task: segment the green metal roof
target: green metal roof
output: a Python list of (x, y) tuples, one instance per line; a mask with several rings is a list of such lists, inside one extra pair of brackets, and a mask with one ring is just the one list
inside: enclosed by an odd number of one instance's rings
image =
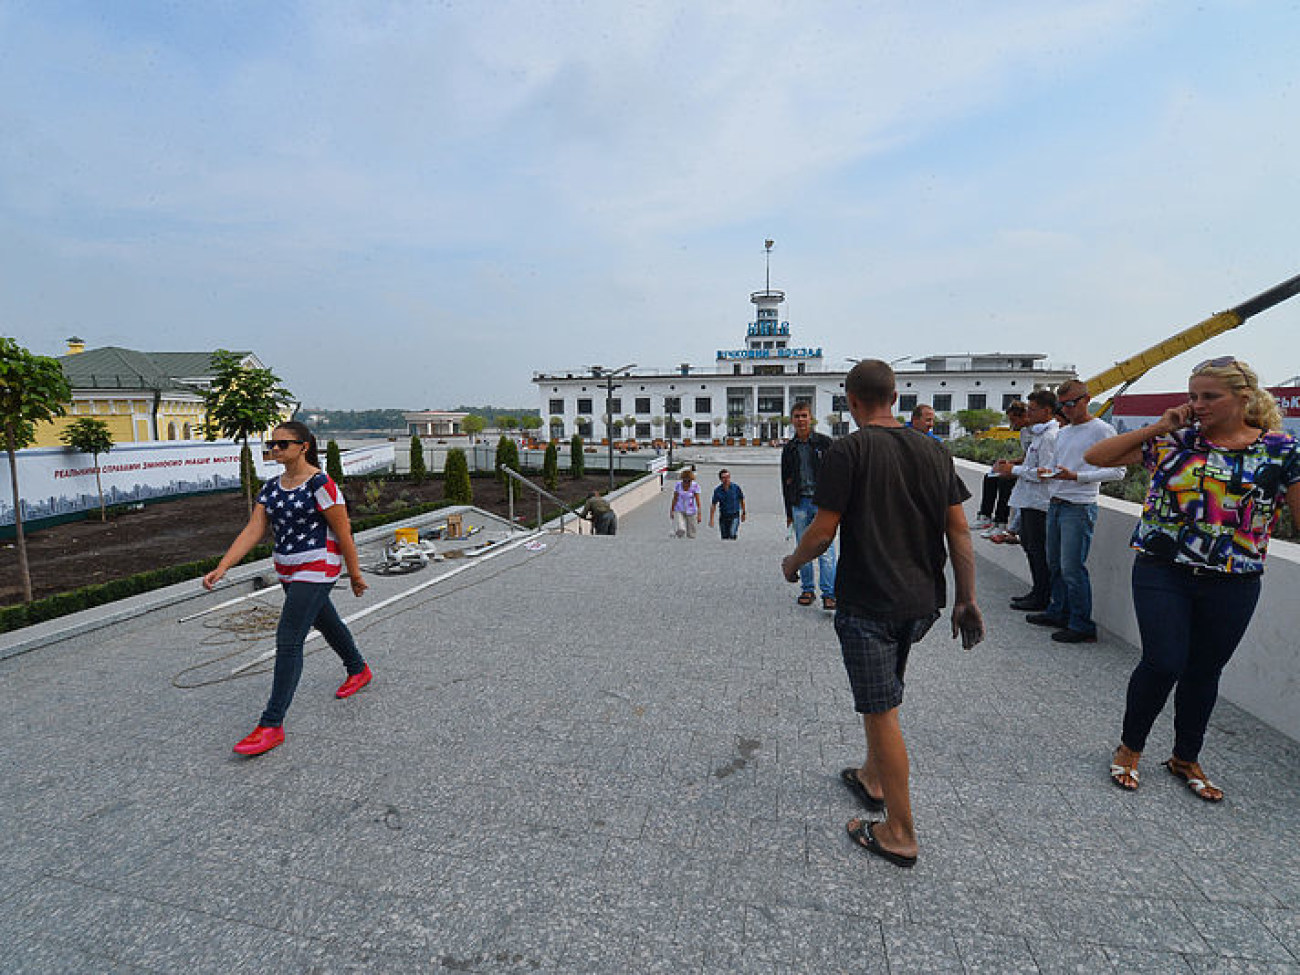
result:
[[(213, 372), (211, 352), (143, 352), (117, 347), (101, 347), (58, 357), (63, 373), (74, 389), (174, 391), (201, 394), (201, 390), (179, 380), (200, 380), (210, 378)], [(239, 352), (240, 358), (251, 356), (249, 352)]]

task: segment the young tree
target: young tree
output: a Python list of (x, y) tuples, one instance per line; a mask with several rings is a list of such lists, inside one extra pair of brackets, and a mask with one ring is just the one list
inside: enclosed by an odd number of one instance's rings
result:
[(985, 408), (960, 410), (955, 413), (957, 421), (967, 434), (974, 435), (989, 429), (1003, 420), (1003, 414), (995, 410)]
[(447, 501), (458, 504), (472, 504), (472, 484), (470, 479), (467, 460), (465, 452), (459, 448), (452, 448), (447, 452), (444, 469), (444, 497)]
[(5, 446), (9, 460), (19, 564), (25, 602), (32, 601), (32, 588), (22, 518), (22, 503), (18, 479), (16, 452), (31, 443), (35, 437), (35, 423), (48, 421), (65, 414), (65, 405), (71, 398), (71, 390), (58, 361), (54, 358), (34, 355), (11, 338), (0, 337), (0, 423), (4, 428)]
[(471, 442), (477, 442), (477, 436), (485, 429), (486, 423), (484, 418), (475, 414), (468, 414), (462, 422), (462, 428), (467, 435), (471, 438)]
[(543, 422), (539, 414), (524, 414), (519, 421), (521, 428), (530, 433), (542, 427)]
[(259, 485), (257, 470), (251, 449), (246, 442), (241, 446), (240, 457), (240, 489), (247, 494), (254, 491)]
[[(280, 384), (280, 379), (269, 369), (244, 366), (237, 355), (224, 349), (213, 353), (214, 378), (204, 398), (209, 423), (223, 436), (238, 440), (247, 448), (250, 437), (273, 428), (281, 419), (286, 408), (292, 401), (292, 394)], [(253, 502), (251, 484), (245, 492), (248, 509), (251, 516)]]
[(498, 442), (495, 458), (495, 468), (498, 479), (503, 485), (509, 483), (509, 477), (503, 472), (502, 467), (509, 466), (512, 470), (519, 471), (519, 459), (518, 446), (512, 438), (502, 435)]
[(545, 451), (543, 465), (543, 482), (548, 491), (555, 491), (558, 483), (558, 449), (557, 444), (553, 441), (548, 443)]
[(99, 456), (110, 451), (113, 445), (113, 439), (107, 423), (94, 417), (82, 417), (70, 424), (61, 434), (62, 441), (75, 451), (92, 455), (95, 468), (96, 481), (101, 511), (101, 521), (106, 521), (106, 509), (99, 466)]
[(411, 479), (417, 484), (421, 484), (428, 474), (421, 441), (418, 435), (412, 435), (410, 447), (409, 471)]
[(326, 455), (326, 473), (337, 483), (341, 485), (344, 481), (344, 474), (341, 459), (341, 452), (335, 440), (331, 439), (327, 442)]
[(576, 479), (583, 477), (585, 473), (584, 441), (580, 435), (575, 434), (570, 440), (570, 475)]

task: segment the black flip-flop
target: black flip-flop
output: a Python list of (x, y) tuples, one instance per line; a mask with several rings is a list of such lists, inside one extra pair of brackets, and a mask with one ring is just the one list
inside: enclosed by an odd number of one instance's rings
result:
[(880, 845), (874, 836), (872, 827), (878, 823), (860, 820), (857, 827), (848, 827), (848, 832), (855, 842), (869, 852), (902, 868), (911, 868), (915, 866), (918, 860), (918, 856), (906, 856), (889, 850)]
[(883, 798), (872, 797), (857, 775), (857, 769), (853, 768), (842, 769), (841, 776), (842, 781), (859, 801), (864, 808), (871, 812), (881, 812), (886, 808)]

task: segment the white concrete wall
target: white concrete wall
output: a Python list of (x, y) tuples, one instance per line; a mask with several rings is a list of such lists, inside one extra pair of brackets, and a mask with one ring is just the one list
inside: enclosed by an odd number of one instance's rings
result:
[[(1300, 741), (1300, 602), (1294, 595), (1300, 591), (1300, 545), (1275, 540), (1270, 544), (1260, 602), (1246, 635), (1224, 673), (1221, 688), (1222, 696), (1295, 740)], [(1104, 630), (1137, 647), (1140, 642), (1131, 596), (1130, 575), (1134, 552), (1128, 545), (1141, 505), (1102, 496), (1088, 566), (1094, 594), (1094, 619)], [(1021, 547), (997, 545), (975, 538), (975, 554), (1028, 582), (1030, 573)], [(981, 481), (988, 467), (958, 459), (956, 469), (973, 496), (967, 504), (968, 518), (973, 521), (978, 509)]]

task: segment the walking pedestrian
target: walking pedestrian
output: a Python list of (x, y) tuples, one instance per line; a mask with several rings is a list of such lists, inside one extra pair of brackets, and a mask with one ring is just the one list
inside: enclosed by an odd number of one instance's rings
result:
[(944, 565), (951, 555), (956, 589), (951, 629), (968, 648), (983, 638), (983, 621), (975, 600), (975, 568), (972, 544), (962, 503), (970, 495), (958, 477), (948, 451), (924, 435), (902, 426), (893, 413), (897, 395), (893, 369), (880, 360), (861, 360), (849, 373), (844, 384), (849, 410), (860, 429), (836, 441), (823, 458), (815, 500), (818, 511), (793, 552), (781, 562), (785, 580), (796, 582), (800, 568), (829, 546), (838, 529), (841, 539), (835, 625), (857, 712), (862, 715), (868, 753), (861, 767), (844, 769), (840, 777), (868, 810), (889, 812), (883, 821), (850, 820), (846, 826), (852, 838), (869, 852), (903, 868), (916, 864), (919, 847), (910, 805), (908, 756), (899, 720), (906, 665), (911, 646), (930, 630), (946, 600)]
[(726, 469), (719, 471), (720, 484), (714, 489), (711, 502), (709, 527), (714, 527), (715, 513), (720, 519), (719, 523), (720, 537), (724, 540), (737, 540), (738, 525), (748, 517), (743, 490), (732, 481), (730, 472)]
[(1120, 744), (1112, 757), (1110, 776), (1121, 789), (1138, 789), (1138, 762), (1155, 721), (1173, 690), (1175, 702), (1173, 750), (1164, 766), (1202, 800), (1217, 802), (1225, 797), (1200, 766), (1199, 756), (1217, 696), (1220, 675), (1241, 641), (1257, 604), (1268, 543), (1284, 499), (1294, 520), (1300, 513), (1300, 449), (1295, 438), (1282, 432), (1279, 406), (1246, 363), (1227, 355), (1201, 363), (1191, 372), (1188, 403), (1166, 411), (1156, 423), (1105, 440), (1088, 449), (1086, 460), (1099, 466), (1141, 462), (1151, 473), (1151, 485), (1131, 543), (1136, 552), (1132, 573), (1133, 598), (1143, 653), (1129, 680)]
[(304, 641), (314, 625), (343, 662), (348, 676), (336, 693), (336, 698), (349, 698), (372, 680), (371, 671), (329, 597), (343, 564), (347, 565), (351, 590), (358, 598), (369, 588), (362, 575), (343, 497), (336, 483), (320, 469), (315, 437), (305, 425), (293, 421), (278, 425), (267, 443), (271, 456), (285, 468), (279, 476), (264, 482), (249, 521), (215, 568), (201, 582), (209, 591), (264, 538), (270, 526), (274, 537), (273, 563), (285, 596), (276, 635), (276, 650), (271, 695), (255, 730), (234, 746), (235, 753), (248, 756), (262, 754), (284, 742), (283, 721), (302, 673)]
[[(818, 511), (814, 501), (822, 458), (833, 442), (830, 437), (813, 431), (811, 403), (798, 400), (791, 409), (791, 421), (795, 434), (784, 446), (781, 458), (781, 475), (787, 527), (792, 527), (796, 539), (800, 540)], [(801, 569), (799, 604), (807, 607), (815, 601), (815, 580), (820, 589), (824, 610), (836, 609), (835, 589), (836, 555), (833, 543), (817, 558), (817, 580), (811, 563)]]
[(694, 478), (693, 469), (688, 467), (681, 471), (679, 481), (675, 484), (670, 506), (670, 519), (673, 523), (676, 537), (696, 538), (696, 527), (702, 520), (701, 490)]

